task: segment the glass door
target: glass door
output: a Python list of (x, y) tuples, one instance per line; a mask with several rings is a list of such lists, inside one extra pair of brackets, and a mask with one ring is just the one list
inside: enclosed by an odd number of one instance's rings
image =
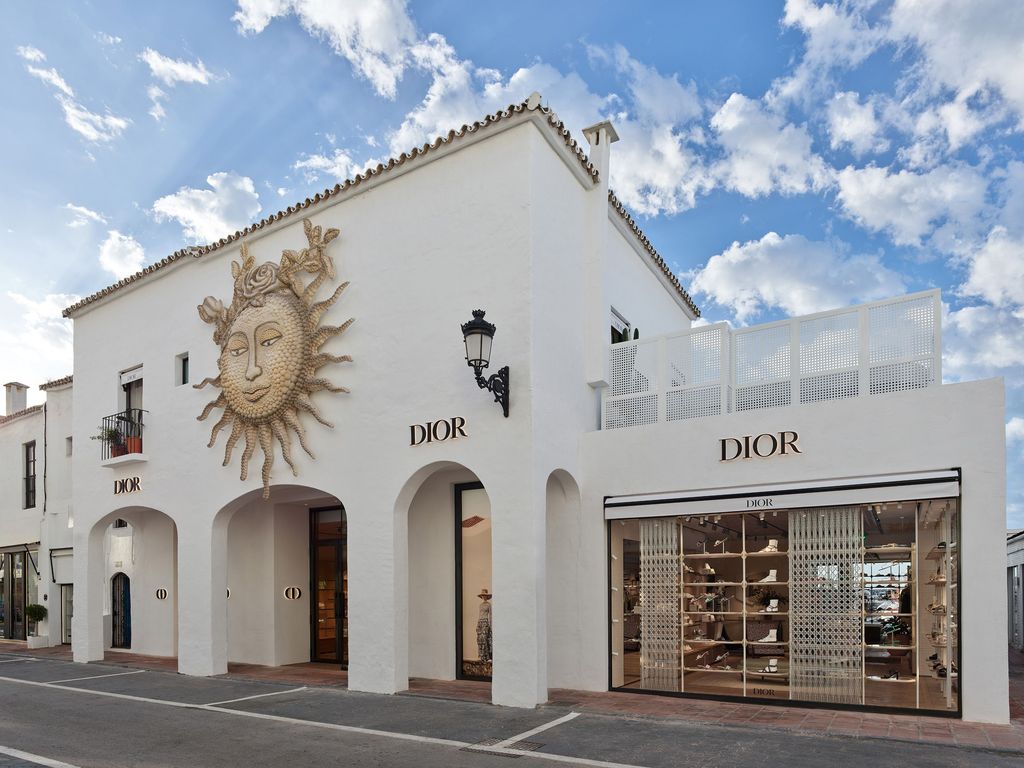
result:
[(348, 665), (346, 528), (344, 510), (340, 507), (326, 509), (318, 509), (311, 512), (313, 533), (312, 582), (311, 621), (312, 625), (311, 660)]
[(25, 556), (23, 552), (19, 552), (10, 554), (11, 570), (10, 580), (11, 584), (10, 638), (23, 640), (26, 638), (24, 617), (26, 576), (25, 571)]
[(62, 629), (62, 644), (70, 644), (72, 640), (73, 602), (73, 584), (62, 584), (61, 589), (62, 621), (61, 625)]
[(9, 604), (7, 593), (9, 584), (7, 562), (7, 554), (0, 552), (0, 638), (9, 638), (8, 623), (8, 608)]

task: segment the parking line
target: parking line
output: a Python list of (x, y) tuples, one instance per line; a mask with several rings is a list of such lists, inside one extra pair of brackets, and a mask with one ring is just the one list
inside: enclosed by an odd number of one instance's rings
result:
[(226, 704), (234, 703), (253, 699), (284, 694), (298, 692), (308, 689), (304, 686), (298, 688), (259, 694), (228, 700), (210, 703), (202, 705), (208, 707), (217, 707)]
[(3, 754), (50, 768), (80, 768), (68, 763), (37, 755), (12, 748), (0, 746), (0, 754)]
[(508, 747), (515, 743), (525, 740), (530, 737), (578, 717), (580, 713), (576, 712), (572, 712), (564, 716), (504, 740), (494, 745), (497, 749)]
[(34, 663), (35, 659), (29, 658), (14, 658), (12, 659), (6, 659), (0, 660), (0, 663), (7, 663), (25, 661)]
[(145, 672), (147, 670), (135, 670), (131, 671), (107, 674), (92, 676), (79, 677), (52, 681), (46, 681), (52, 684), (61, 684), (71, 682), (100, 679), (117, 676), (132, 675)]
[[(471, 747), (476, 752), (484, 752), (507, 756), (524, 756), (554, 762), (586, 766), (593, 768), (642, 768), (635, 765), (595, 760), (551, 753), (547, 753), (493, 746), (477, 745), (462, 741), (331, 723), (322, 722), (216, 706), (178, 702), (125, 694), (0, 676), (0, 682), (47, 688), (59, 691), (84, 693), (90, 695), (136, 701), (177, 708), (199, 710), (297, 725), (414, 742), (432, 744), (460, 749)], [(78, 767), (52, 763), (53, 768), (76, 768)], [(548, 727), (558, 723), (554, 720)]]

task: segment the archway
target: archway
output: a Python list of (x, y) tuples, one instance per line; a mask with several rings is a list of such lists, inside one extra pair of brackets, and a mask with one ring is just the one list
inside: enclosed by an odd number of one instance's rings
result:
[(280, 666), (322, 660), (345, 668), (348, 657), (347, 518), (341, 499), (320, 489), (297, 485), (274, 485), (265, 500), (260, 489), (244, 494), (223, 507), (214, 519), (214, 529), (224, 528), (223, 546), (226, 580), (223, 608), (226, 619), (226, 645), (228, 663)]
[(178, 648), (177, 545), (177, 527), (175, 521), (163, 511), (147, 507), (122, 507), (105, 515), (94, 523), (87, 534), (86, 577), (81, 591), (76, 590), (76, 598), (84, 608), (76, 612), (75, 621), (84, 624), (83, 631), (74, 630), (75, 660), (100, 660), (106, 652), (129, 652), (153, 656), (176, 657)]
[(567, 471), (559, 469), (549, 475), (546, 486), (546, 599), (548, 688), (582, 688), (584, 681), (581, 659), (586, 640), (583, 631), (583, 597), (581, 593), (582, 541), (581, 497), (578, 484)]
[(407, 677), (437, 680), (472, 679), (489, 679), (492, 672), (492, 645), (493, 629), (490, 625), (491, 577), (490, 499), (479, 477), (465, 466), (452, 462), (436, 462), (420, 469), (407, 480), (395, 503), (395, 528), (406, 532), (408, 570), (404, 603), (407, 614)]

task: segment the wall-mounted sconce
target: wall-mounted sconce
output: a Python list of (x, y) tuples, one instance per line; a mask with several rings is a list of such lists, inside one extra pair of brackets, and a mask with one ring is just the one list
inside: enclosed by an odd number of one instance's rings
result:
[(485, 311), (477, 309), (472, 312), (473, 320), (461, 325), (465, 343), (467, 364), (474, 369), (476, 381), (480, 388), (490, 391), (494, 396), (495, 401), (501, 405), (505, 418), (509, 416), (509, 367), (505, 366), (485, 380), (481, 372), (489, 366), (493, 338), (496, 326), (484, 320)]

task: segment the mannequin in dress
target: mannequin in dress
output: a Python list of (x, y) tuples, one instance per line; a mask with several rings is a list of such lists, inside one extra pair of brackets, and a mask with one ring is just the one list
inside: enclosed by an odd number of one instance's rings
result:
[(492, 662), (492, 621), (491, 617), (492, 605), (490, 601), (493, 596), (485, 587), (478, 596), (483, 601), (480, 606), (477, 627), (477, 635), (478, 655), (480, 662)]

